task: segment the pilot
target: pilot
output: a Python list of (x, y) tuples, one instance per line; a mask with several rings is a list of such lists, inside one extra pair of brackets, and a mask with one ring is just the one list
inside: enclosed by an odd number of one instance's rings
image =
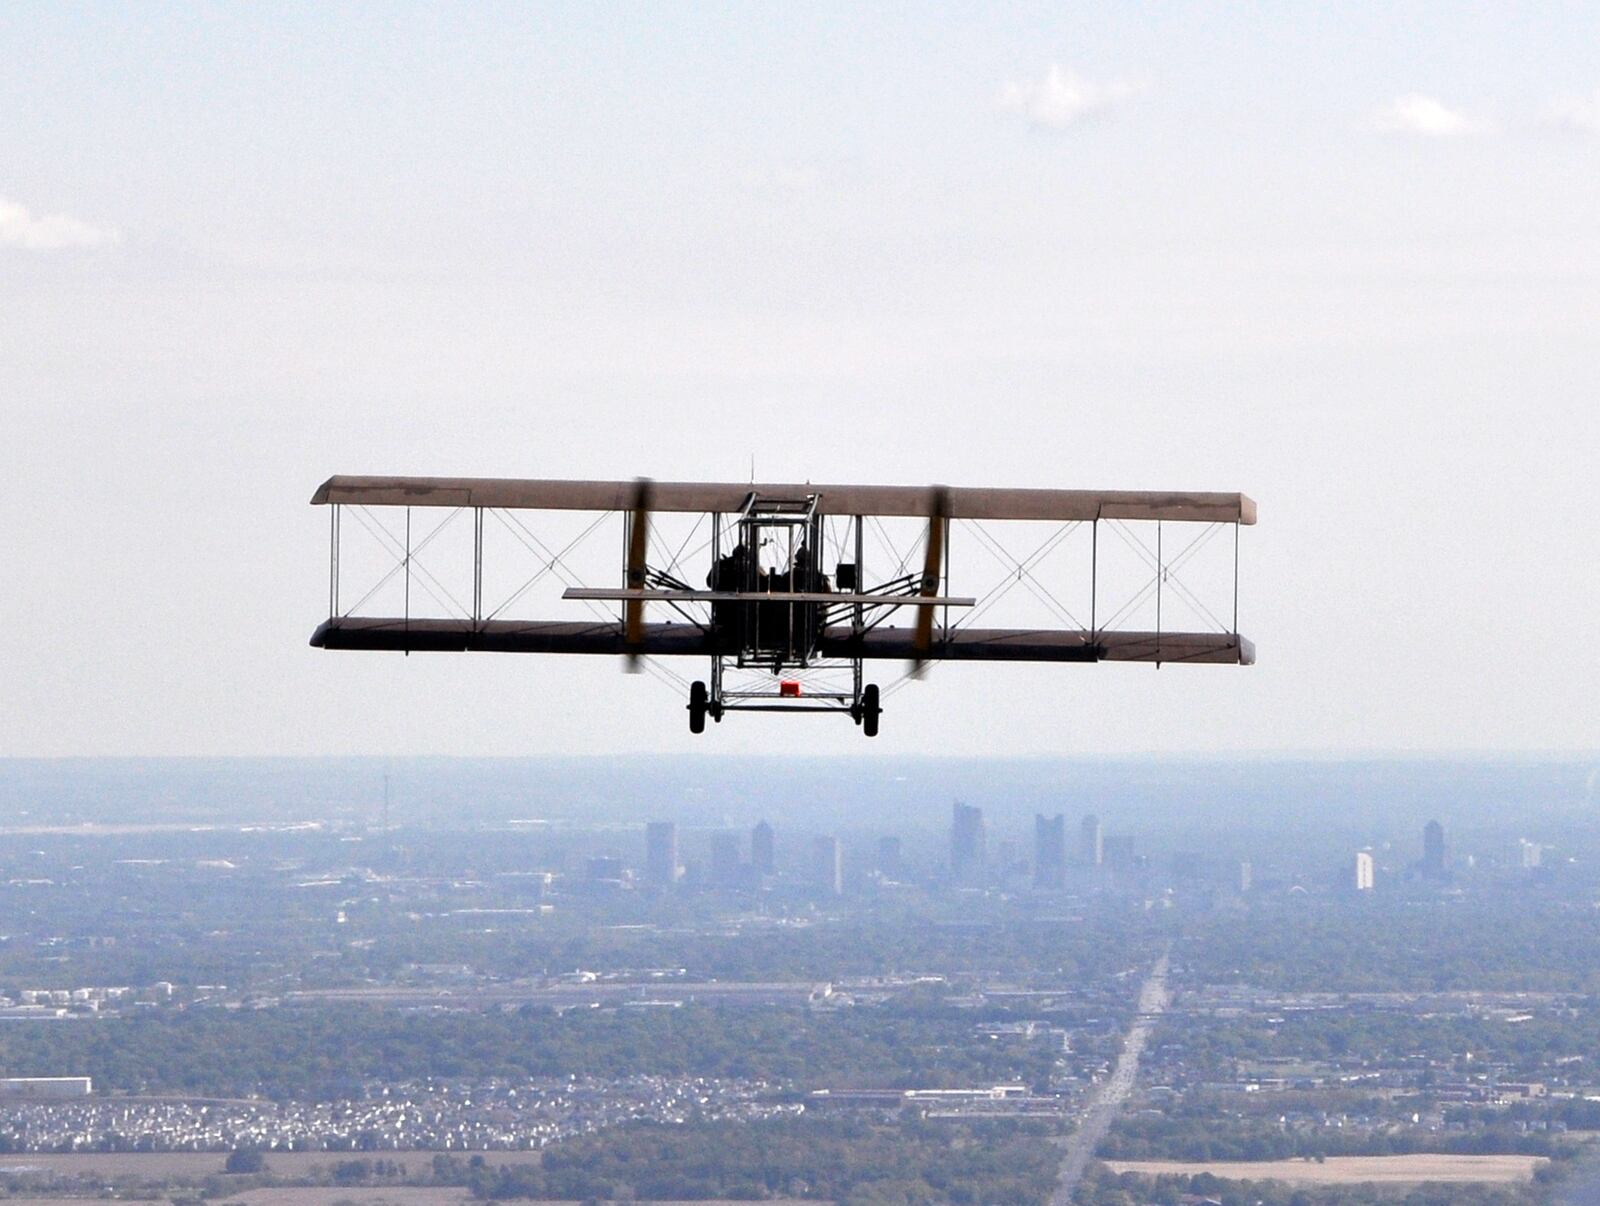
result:
[(811, 593), (830, 592), (831, 586), (828, 577), (814, 565), (811, 550), (807, 547), (802, 547), (795, 555), (792, 576), (795, 590)]
[[(740, 591), (748, 589), (749, 550), (741, 542), (713, 564), (707, 578), (707, 586), (716, 591)], [(714, 626), (730, 637), (737, 644), (743, 643), (743, 627), (746, 611), (741, 604), (730, 602), (713, 602), (712, 617)]]

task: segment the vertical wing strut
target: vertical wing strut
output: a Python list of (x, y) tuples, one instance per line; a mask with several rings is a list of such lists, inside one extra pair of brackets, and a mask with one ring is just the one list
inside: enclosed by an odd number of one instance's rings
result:
[[(635, 481), (629, 527), (625, 572), (625, 585), (628, 590), (641, 592), (645, 589), (647, 561), (651, 496), (651, 479), (641, 477)], [(626, 649), (626, 667), (629, 672), (637, 672), (644, 639), (644, 601), (642, 597), (624, 601), (624, 641)]]
[[(948, 487), (936, 486), (932, 494), (924, 566), (919, 592), (919, 596), (932, 599), (938, 595), (950, 512), (950, 499)], [(924, 670), (927, 654), (931, 648), (934, 613), (933, 606), (919, 606), (917, 610), (914, 643), (916, 654), (913, 664), (913, 674), (919, 678)]]

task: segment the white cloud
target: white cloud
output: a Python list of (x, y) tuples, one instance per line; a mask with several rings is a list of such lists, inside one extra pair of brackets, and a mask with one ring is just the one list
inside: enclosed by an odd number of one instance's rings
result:
[(1489, 127), (1446, 105), (1435, 97), (1413, 93), (1400, 96), (1376, 113), (1375, 126), (1383, 132), (1409, 134), (1431, 137), (1457, 137), (1487, 132)]
[(97, 227), (64, 214), (35, 215), (26, 207), (0, 196), (0, 245), (40, 251), (99, 246), (114, 243), (120, 239), (120, 233), (114, 229)]
[(1001, 89), (998, 103), (1002, 110), (1021, 115), (1033, 125), (1051, 129), (1064, 129), (1092, 115), (1106, 111), (1140, 91), (1140, 86), (1126, 80), (1113, 80), (1102, 84), (1088, 80), (1053, 63), (1041, 80), (1009, 80)]
[(1564, 97), (1553, 100), (1547, 110), (1547, 119), (1554, 125), (1581, 132), (1600, 134), (1600, 90), (1588, 97)]

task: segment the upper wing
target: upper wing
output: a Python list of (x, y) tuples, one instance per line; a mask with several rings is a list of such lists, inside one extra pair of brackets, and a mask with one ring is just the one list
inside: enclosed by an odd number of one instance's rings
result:
[[(945, 516), (954, 519), (994, 520), (1089, 521), (1100, 519), (1255, 524), (1256, 504), (1240, 493), (1071, 490), (951, 487), (945, 490)], [(583, 481), (520, 479), (359, 476), (338, 475), (329, 479), (313, 494), (312, 504), (611, 511), (634, 509), (639, 485), (632, 481)], [(818, 514), (925, 517), (933, 513), (940, 488), (846, 484), (694, 483), (657, 482), (651, 485), (650, 510), (665, 512), (738, 513), (752, 493), (775, 498), (818, 497)]]

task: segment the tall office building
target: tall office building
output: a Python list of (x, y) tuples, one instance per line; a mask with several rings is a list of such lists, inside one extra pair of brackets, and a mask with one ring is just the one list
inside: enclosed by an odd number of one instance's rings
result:
[(1134, 868), (1137, 860), (1135, 850), (1135, 838), (1131, 835), (1109, 835), (1104, 837), (1102, 845), (1103, 865), (1113, 870), (1129, 870)]
[(878, 839), (877, 848), (876, 869), (881, 876), (891, 880), (898, 879), (902, 872), (902, 848), (901, 839), (897, 836), (885, 836)]
[(1253, 885), (1253, 876), (1251, 862), (1242, 860), (1238, 865), (1238, 880), (1237, 885), (1238, 891), (1242, 894), (1250, 892)]
[(739, 834), (731, 831), (722, 831), (711, 835), (710, 858), (710, 882), (717, 887), (731, 887), (739, 883), (741, 876), (741, 852)]
[(1084, 865), (1090, 867), (1100, 867), (1104, 861), (1103, 834), (1100, 820), (1095, 814), (1084, 816), (1080, 826), (1079, 861)]
[(969, 883), (981, 878), (986, 856), (986, 838), (982, 809), (955, 801), (950, 832), (950, 864), (953, 877), (958, 882)]
[(1430, 820), (1424, 828), (1423, 841), (1423, 856), (1420, 870), (1425, 877), (1437, 879), (1445, 876), (1446, 852), (1444, 829), (1438, 820)]
[(672, 822), (660, 821), (647, 823), (646, 831), (645, 880), (652, 885), (663, 886), (674, 884), (678, 881), (680, 874), (676, 825)]
[(1046, 890), (1060, 889), (1063, 885), (1066, 860), (1065, 816), (1059, 813), (1051, 819), (1036, 813), (1034, 843), (1034, 874), (1033, 881), (1035, 888)]
[(1520, 866), (1524, 869), (1538, 869), (1542, 864), (1543, 847), (1539, 844), (1525, 839), (1519, 839), (1519, 856)]
[(840, 895), (843, 891), (842, 846), (838, 837), (816, 837), (813, 844), (814, 881), (826, 892), (832, 895)]
[(1373, 856), (1369, 851), (1358, 851), (1355, 857), (1354, 878), (1354, 886), (1357, 892), (1373, 890), (1375, 881), (1375, 872)]
[(757, 873), (764, 875), (773, 874), (775, 867), (775, 833), (773, 827), (764, 820), (753, 827), (750, 840), (752, 865)]

